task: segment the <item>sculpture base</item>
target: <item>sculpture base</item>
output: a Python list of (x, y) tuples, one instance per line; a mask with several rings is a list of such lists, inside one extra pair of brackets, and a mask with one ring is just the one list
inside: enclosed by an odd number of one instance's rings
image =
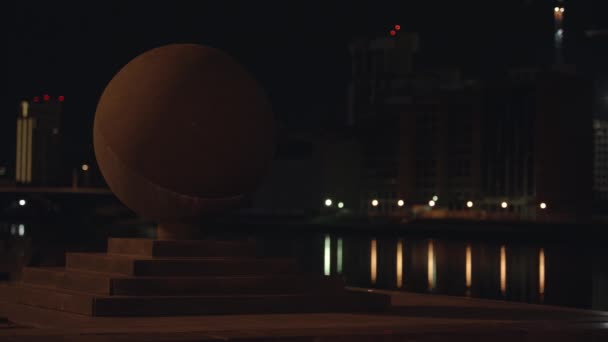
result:
[(159, 240), (187, 240), (196, 239), (200, 234), (200, 228), (196, 225), (192, 224), (180, 223), (162, 223), (157, 225), (156, 232), (156, 238)]
[(107, 253), (66, 253), (66, 268), (24, 268), (22, 283), (15, 288), (15, 300), (22, 304), (94, 316), (154, 316), (177, 315), (227, 314), (298, 312), (338, 312), (380, 310), (386, 308), (390, 301), (389, 296), (379, 294), (346, 291), (341, 279), (301, 273), (294, 259), (276, 258), (257, 258), (255, 242), (247, 241), (118, 239), (117, 239), (109, 238)]

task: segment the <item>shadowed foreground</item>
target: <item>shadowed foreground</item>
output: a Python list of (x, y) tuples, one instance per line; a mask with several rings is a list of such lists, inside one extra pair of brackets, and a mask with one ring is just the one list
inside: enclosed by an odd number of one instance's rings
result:
[(458, 341), (540, 341), (608, 341), (608, 313), (603, 312), (454, 297), (378, 291), (391, 294), (392, 308), (382, 313), (277, 314), (269, 315), (186, 316), (136, 318), (119, 318), (91, 317), (42, 309), (0, 301), (0, 316), (8, 317), (8, 322), (0, 323), (0, 340), (5, 341), (238, 341), (435, 341), (443, 340)]

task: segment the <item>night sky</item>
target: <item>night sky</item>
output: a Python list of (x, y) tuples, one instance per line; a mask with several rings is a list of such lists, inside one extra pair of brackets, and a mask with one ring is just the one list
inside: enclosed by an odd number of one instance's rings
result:
[[(69, 146), (67, 160), (75, 165), (92, 157), (92, 122), (97, 101), (109, 79), (128, 61), (144, 51), (167, 43), (188, 42), (207, 44), (227, 51), (247, 67), (263, 85), (270, 96), (277, 119), (284, 125), (295, 127), (328, 127), (336, 124), (346, 111), (346, 89), (350, 72), (350, 60), (347, 48), (349, 40), (361, 36), (386, 34), (392, 25), (398, 23), (405, 30), (421, 32), (421, 46), (425, 61), (431, 64), (462, 67), (470, 77), (481, 77), (509, 66), (545, 65), (552, 56), (553, 2), (549, 0), (474, 1), (320, 1), (219, 1), (167, 1), (157, 4), (150, 1), (94, 1), (62, 2), (58, 1), (3, 3), (1, 11), (5, 90), (0, 98), (0, 163), (12, 163), (14, 158), (15, 122), (19, 100), (46, 93), (66, 96), (63, 135)], [(566, 43), (570, 60), (579, 63), (591, 57), (583, 31), (607, 27), (608, 7), (605, 0), (566, 1)]]

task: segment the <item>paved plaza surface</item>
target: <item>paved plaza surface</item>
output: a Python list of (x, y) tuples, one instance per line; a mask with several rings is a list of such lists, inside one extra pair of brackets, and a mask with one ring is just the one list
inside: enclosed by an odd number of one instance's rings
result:
[(0, 341), (303, 341), (522, 341), (608, 341), (608, 312), (604, 312), (508, 302), (422, 294), (373, 290), (391, 295), (392, 308), (382, 313), (275, 314), (114, 318), (108, 317), (92, 317), (42, 309), (11, 303), (9, 298), (0, 297), (0, 317), (7, 317), (7, 321), (0, 319)]

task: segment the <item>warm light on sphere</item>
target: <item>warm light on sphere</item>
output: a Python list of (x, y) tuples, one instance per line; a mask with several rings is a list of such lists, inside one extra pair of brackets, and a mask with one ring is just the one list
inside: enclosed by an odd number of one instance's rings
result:
[(376, 199), (375, 199), (371, 201), (372, 206), (377, 207), (379, 205), (379, 201)]
[(332, 204), (332, 200), (330, 199), (326, 199), (325, 202), (325, 206), (330, 207)]
[(404, 205), (404, 201), (402, 200), (398, 200), (397, 204), (398, 204), (399, 207), (403, 207)]
[(232, 57), (217, 49), (195, 44), (172, 44), (149, 50), (132, 60), (117, 73), (106, 87), (98, 103), (94, 124), (94, 147), (98, 166), (110, 188), (123, 203), (145, 218), (166, 222), (195, 220), (210, 213), (215, 213), (239, 206), (255, 189), (265, 175), (273, 156), (274, 146), (274, 122), (269, 102), (263, 90), (253, 77)]

